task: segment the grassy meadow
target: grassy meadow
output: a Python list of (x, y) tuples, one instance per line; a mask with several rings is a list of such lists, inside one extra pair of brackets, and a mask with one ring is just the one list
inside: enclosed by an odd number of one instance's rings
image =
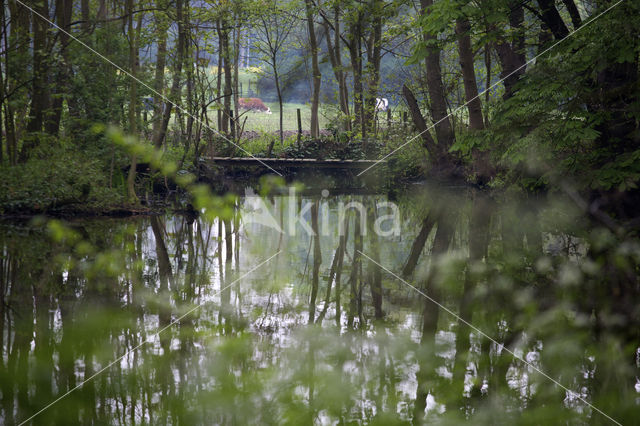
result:
[[(264, 102), (271, 110), (272, 114), (268, 114), (260, 112), (246, 111), (240, 111), (241, 123), (246, 119), (244, 127), (244, 131), (271, 132), (275, 132), (279, 130), (279, 106), (277, 102)], [(303, 130), (309, 130), (310, 126), (311, 109), (310, 104), (294, 103), (283, 103), (283, 131), (297, 131), (298, 127), (297, 122), (296, 108), (301, 110), (301, 121)], [(319, 115), (320, 122), (319, 124), (321, 129), (326, 128), (328, 120), (325, 116)]]
[[(272, 114), (267, 114), (258, 112), (240, 111), (242, 123), (246, 119), (244, 131), (253, 131), (261, 133), (267, 133), (279, 131), (279, 107), (278, 102), (267, 102), (262, 98), (273, 98), (274, 94), (262, 94), (257, 92), (257, 82), (262, 71), (258, 68), (254, 67), (239, 71), (239, 75), (240, 97), (252, 97), (262, 99), (265, 105), (271, 109)], [(310, 103), (299, 103), (285, 102), (283, 105), (283, 130), (288, 131), (297, 131), (298, 127), (297, 124), (296, 109), (300, 108), (302, 125), (303, 130), (309, 130), (311, 113)], [(217, 74), (217, 66), (210, 66), (207, 71), (211, 83), (215, 88), (215, 82)], [(319, 117), (321, 129), (326, 128), (329, 119), (322, 109)], [(212, 107), (209, 116), (212, 122), (216, 122), (216, 109)]]

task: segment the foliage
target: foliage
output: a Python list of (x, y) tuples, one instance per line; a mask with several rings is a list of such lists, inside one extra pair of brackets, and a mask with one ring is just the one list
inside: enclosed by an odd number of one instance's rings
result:
[(46, 148), (23, 164), (14, 167), (2, 166), (2, 174), (4, 178), (0, 183), (0, 209), (2, 213), (19, 214), (29, 214), (47, 212), (59, 212), (67, 210), (92, 212), (120, 205), (124, 200), (124, 191), (122, 173), (119, 169), (114, 169), (111, 184), (108, 171), (100, 160), (83, 154), (74, 149), (62, 148)]
[(288, 158), (306, 158), (329, 159), (357, 159), (378, 158), (382, 148), (382, 144), (377, 141), (370, 141), (365, 145), (359, 142), (351, 142), (343, 143), (331, 137), (327, 137), (318, 139), (304, 138), (301, 142), (300, 146), (296, 145), (291, 145), (284, 150), (283, 154)]

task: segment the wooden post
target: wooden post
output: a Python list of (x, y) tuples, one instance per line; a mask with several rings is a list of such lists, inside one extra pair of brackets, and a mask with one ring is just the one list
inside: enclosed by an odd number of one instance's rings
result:
[(405, 128), (408, 121), (408, 116), (407, 111), (403, 111), (402, 114), (403, 126), (405, 126)]
[(392, 115), (392, 113), (391, 108), (387, 108), (387, 123), (388, 127), (391, 127)]
[(297, 118), (298, 130), (297, 140), (298, 148), (300, 147), (302, 132), (301, 109), (300, 111), (299, 107), (298, 109), (296, 109)]
[(240, 88), (239, 86), (240, 97), (243, 97), (243, 83), (241, 82), (239, 82)]

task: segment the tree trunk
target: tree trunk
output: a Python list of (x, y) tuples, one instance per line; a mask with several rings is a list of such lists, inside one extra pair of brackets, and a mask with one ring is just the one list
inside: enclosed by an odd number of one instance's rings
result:
[(231, 129), (234, 139), (240, 137), (239, 132), (240, 132), (239, 123), (239, 111), (238, 107), (239, 103), (239, 57), (240, 37), (241, 33), (238, 20), (236, 18), (236, 23), (233, 33), (234, 35), (233, 52), (233, 111), (234, 109), (233, 117), (236, 117), (233, 121), (233, 128)]
[(232, 130), (229, 125), (230, 123), (231, 112), (232, 86), (231, 61), (231, 53), (229, 49), (229, 31), (228, 27), (229, 23), (224, 18), (221, 22), (220, 37), (223, 58), (224, 78), (224, 94), (222, 120), (222, 124), (221, 128), (223, 133), (229, 135)]
[(403, 85), (402, 91), (408, 106), (408, 108), (415, 126), (424, 142), (423, 145), (432, 157), (433, 161), (438, 161), (440, 157), (437, 150), (437, 146), (430, 133), (429, 133), (427, 125), (421, 112), (417, 101), (412, 91), (405, 85)]
[(163, 16), (163, 12), (157, 12), (155, 21), (156, 25), (157, 49), (156, 64), (153, 87), (157, 93), (154, 97), (154, 115), (152, 121), (152, 139), (154, 143), (159, 142), (155, 147), (160, 148), (162, 144), (160, 137), (160, 132), (162, 127), (163, 105), (164, 105), (163, 98), (159, 95), (164, 95), (165, 91), (165, 75), (167, 48), (167, 33), (168, 29), (167, 22), (168, 18)]
[(380, 75), (380, 68), (382, 48), (382, 18), (378, 12), (383, 7), (375, 0), (373, 9), (376, 15), (373, 21), (373, 28), (366, 45), (367, 49), (367, 70), (369, 71), (367, 82), (367, 90), (365, 106), (365, 125), (368, 132), (375, 133), (376, 127), (376, 114), (377, 104), (376, 99), (378, 95)]
[(582, 22), (580, 14), (578, 8), (573, 0), (563, 0), (563, 3), (567, 9), (571, 18), (572, 23), (574, 28), (574, 30), (580, 27)]
[[(133, 24), (134, 20), (133, 7), (133, 0), (127, 0), (128, 26), (128, 32), (130, 48), (129, 54), (130, 72), (133, 78), (130, 79), (129, 108), (128, 114), (129, 122), (129, 133), (137, 139), (137, 83), (136, 79), (137, 75), (137, 39)], [(135, 182), (137, 162), (137, 158), (136, 154), (132, 154), (131, 162), (127, 180), (127, 187), (128, 201), (133, 204), (137, 204), (139, 201), (135, 191)]]
[(169, 101), (165, 103), (162, 121), (153, 142), (156, 147), (160, 148), (165, 140), (169, 122), (170, 121), (173, 104), (180, 102), (181, 92), (180, 82), (186, 42), (186, 33), (184, 25), (184, 9), (187, 4), (187, 0), (176, 0), (176, 8), (178, 32), (178, 37), (176, 43), (176, 56), (174, 64), (172, 87), (170, 92)]
[(491, 48), (491, 43), (487, 43), (483, 50), (486, 76), (485, 85), (485, 112), (484, 121), (486, 126), (489, 127), (489, 110), (490, 92), (489, 87), (491, 86), (492, 76), (492, 71)]
[(70, 61), (67, 50), (69, 39), (68, 31), (72, 16), (72, 0), (56, 0), (56, 17), (57, 25), (61, 27), (64, 31), (59, 31), (58, 35), (60, 42), (60, 55), (62, 59), (57, 62), (53, 98), (51, 102), (51, 113), (49, 118), (45, 124), (45, 129), (47, 133), (57, 137), (59, 132), (63, 106), (65, 95), (68, 91), (68, 82), (72, 72)]
[(474, 59), (471, 45), (470, 30), (470, 24), (467, 18), (463, 17), (458, 19), (456, 23), (456, 33), (458, 37), (458, 46), (459, 60), (462, 71), (464, 89), (469, 116), (469, 128), (472, 130), (480, 130), (484, 129), (484, 125), (481, 100), (478, 95), (477, 83), (474, 66)]
[(362, 31), (361, 22), (362, 18), (359, 13), (356, 22), (352, 23), (350, 27), (348, 47), (353, 75), (354, 118), (355, 129), (361, 132), (363, 140), (366, 136), (366, 128), (364, 125), (364, 107), (363, 76), (362, 54), (361, 43)]
[[(186, 69), (187, 102), (186, 133), (184, 143), (185, 156), (189, 151), (192, 143), (193, 133), (194, 118), (198, 113), (198, 108), (194, 93), (194, 72), (194, 63), (195, 61), (193, 47), (190, 35), (185, 42), (185, 60), (183, 65)], [(186, 6), (184, 16), (185, 21), (184, 25), (186, 34), (191, 34), (191, 28), (189, 11), (190, 9)], [(182, 165), (183, 161), (179, 163)]]
[[(48, 77), (49, 68), (47, 63), (48, 56), (46, 51), (47, 47), (47, 35), (48, 23), (38, 16), (34, 15), (33, 20), (33, 60), (32, 64), (33, 76), (31, 92), (30, 96), (31, 102), (28, 122), (26, 131), (35, 133), (42, 132), (49, 106)], [(25, 162), (28, 157), (30, 152), (37, 144), (37, 136), (32, 134), (24, 143), (20, 155), (20, 160)], [(49, 16), (48, 0), (44, 0), (37, 2), (34, 6), (34, 10), (42, 16)]]
[(277, 68), (276, 56), (275, 53), (272, 57), (272, 64), (277, 95), (278, 99), (279, 107), (279, 134), (281, 146), (283, 146), (283, 139), (284, 141), (283, 132), (283, 101), (280, 84), (278, 71)]
[(511, 40), (499, 40), (495, 45), (502, 70), (500, 76), (503, 80), (505, 91), (502, 99), (506, 100), (513, 96), (515, 92), (515, 86), (519, 79), (526, 72), (525, 42), (523, 26), (524, 20), (524, 9), (518, 0), (512, 0), (509, 4), (509, 23), (511, 32), (514, 34)]
[(334, 21), (333, 25), (334, 31), (334, 43), (331, 42), (329, 23), (325, 21), (324, 25), (327, 36), (327, 49), (334, 73), (338, 86), (340, 108), (341, 112), (344, 116), (343, 122), (344, 130), (351, 131), (351, 121), (349, 117), (349, 106), (348, 89), (346, 83), (346, 77), (343, 69), (340, 36), (340, 9), (336, 3), (334, 10)]
[(313, 5), (312, 0), (305, 0), (307, 26), (308, 26), (309, 41), (312, 66), (313, 89), (311, 103), (311, 119), (310, 128), (311, 138), (316, 139), (319, 137), (319, 121), (318, 117), (321, 76), (318, 59), (319, 48), (316, 37), (315, 29)]
[(537, 0), (538, 3), (541, 10), (541, 18), (551, 31), (556, 40), (561, 40), (569, 34), (569, 30), (564, 22), (557, 9), (554, 0)]
[[(428, 32), (424, 32), (423, 37), (428, 46), (425, 61), (425, 65), (427, 81), (427, 87), (430, 103), (430, 110), (432, 118), (435, 124), (435, 130), (437, 138), (438, 157), (444, 157), (453, 143), (455, 138), (451, 124), (448, 116), (446, 100), (440, 62), (440, 48), (435, 45), (437, 41), (437, 36)], [(433, 0), (421, 0), (421, 13), (424, 14), (428, 13), (427, 9), (433, 5)]]
[(90, 5), (89, 0), (81, 0), (81, 17), (82, 21), (81, 28), (84, 33), (89, 33), (90, 29), (91, 29), (90, 16)]
[[(8, 29), (6, 25), (2, 25), (1, 40), (5, 48), (4, 63), (5, 61), (5, 73), (0, 74), (0, 81), (2, 93), (0, 106), (3, 110), (2, 118), (4, 119), (4, 127), (6, 139), (5, 147), (6, 149), (7, 159), (10, 165), (15, 165), (15, 159), (13, 153), (13, 147), (15, 144), (15, 136), (13, 122), (13, 116), (11, 104), (6, 98), (9, 87), (9, 57), (8, 52), (9, 48), (8, 37), (7, 33)], [(4, 23), (6, 22), (6, 8), (4, 0), (0, 0), (0, 21)], [(0, 145), (0, 151), (3, 149)]]
[[(5, 104), (9, 122), (7, 126), (8, 140), (11, 150), (11, 163), (16, 165), (20, 158), (20, 154), (18, 150), (18, 142), (24, 134), (25, 126), (29, 122), (27, 110), (29, 106), (26, 82), (33, 76), (23, 71), (29, 69), (31, 37), (30, 29), (31, 25), (31, 13), (27, 9), (9, 0), (7, 5), (10, 13), (11, 26), (5, 26), (5, 31), (9, 29), (10, 33), (4, 36), (9, 39), (5, 41), (5, 61), (7, 80), (7, 87), (6, 94), (15, 93), (11, 102)], [(8, 52), (18, 53), (12, 55)]]
[[(470, 25), (467, 17), (462, 17), (457, 20), (456, 27), (456, 31), (458, 38), (458, 43), (459, 61), (461, 65), (466, 103), (469, 115), (469, 129), (472, 131), (482, 130), (485, 128), (482, 110), (482, 104), (478, 93), (476, 76), (474, 66), (474, 59), (471, 45), (470, 30)], [(477, 183), (484, 185), (490, 180), (494, 173), (489, 160), (487, 152), (476, 148), (472, 150), (473, 162), (473, 169)]]

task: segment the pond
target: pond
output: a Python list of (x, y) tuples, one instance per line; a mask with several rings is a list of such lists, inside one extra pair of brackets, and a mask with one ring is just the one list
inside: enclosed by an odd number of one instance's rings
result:
[(482, 194), (470, 188), (415, 185), (392, 199), (383, 194), (334, 194), (329, 191), (303, 191), (293, 186), (264, 196), (247, 189), (222, 218), (171, 214), (161, 216), (21, 223), (5, 222), (0, 225), (0, 264), (1, 302), (0, 421), (5, 424), (404, 424), (472, 422), (476, 424), (630, 424), (639, 420), (637, 275), (640, 250), (637, 240), (593, 224), (563, 195), (514, 196)]

